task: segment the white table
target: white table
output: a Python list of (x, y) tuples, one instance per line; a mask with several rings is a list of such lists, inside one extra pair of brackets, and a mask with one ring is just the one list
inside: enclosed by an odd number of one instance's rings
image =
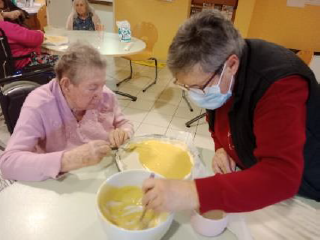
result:
[[(108, 239), (102, 229), (96, 213), (96, 193), (99, 187), (110, 175), (118, 171), (112, 158), (107, 158), (98, 165), (75, 171), (58, 180), (49, 180), (41, 182), (17, 182), (0, 192), (0, 240), (7, 239)], [(294, 211), (294, 200), (286, 201), (286, 207), (283, 202), (257, 211), (244, 214), (247, 219), (247, 224), (255, 239), (286, 239), (319, 238), (319, 216), (312, 216), (315, 212), (319, 214), (319, 203), (309, 200), (303, 199), (305, 207)], [(188, 213), (177, 213), (174, 221), (164, 239), (236, 239), (235, 235), (228, 230), (216, 238), (207, 238), (196, 234), (190, 226)], [(200, 155), (207, 168), (211, 169), (210, 162), (214, 151), (199, 149)], [(289, 214), (294, 214), (299, 217), (307, 219), (308, 224), (296, 220)], [(237, 223), (237, 228), (243, 225)], [(308, 215), (315, 218), (307, 218)]]
[(57, 35), (64, 36), (68, 37), (69, 43), (66, 45), (59, 46), (49, 45), (43, 45), (43, 48), (51, 51), (56, 54), (61, 54), (67, 50), (68, 45), (77, 41), (87, 42), (97, 48), (102, 55), (107, 56), (111, 56), (116, 57), (121, 56), (132, 55), (140, 52), (144, 50), (146, 46), (145, 42), (139, 39), (132, 37), (131, 46), (127, 51), (126, 47), (130, 44), (128, 43), (120, 42), (119, 36), (115, 33), (111, 33), (103, 31), (87, 31), (69, 30), (53, 28), (45, 28), (46, 34), (51, 35)]

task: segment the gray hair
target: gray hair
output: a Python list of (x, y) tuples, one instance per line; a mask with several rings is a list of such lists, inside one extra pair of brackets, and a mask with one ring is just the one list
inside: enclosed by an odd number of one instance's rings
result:
[(82, 79), (79, 75), (90, 68), (96, 68), (101, 70), (106, 69), (107, 65), (106, 59), (91, 45), (78, 42), (71, 44), (55, 65), (55, 70), (58, 80), (61, 80), (62, 77), (65, 76), (69, 78), (73, 84), (79, 83)]
[(231, 54), (236, 54), (240, 59), (245, 42), (233, 25), (231, 21), (227, 20), (218, 10), (207, 10), (194, 15), (189, 19), (180, 27), (169, 48), (169, 54), (167, 64), (173, 75), (177, 75), (180, 72), (188, 73), (195, 64), (200, 64), (203, 71), (208, 73), (216, 71), (225, 61)]
[(86, 11), (86, 14), (90, 14), (94, 15), (94, 11), (95, 12), (93, 8), (90, 5), (88, 1), (89, 0), (74, 0), (73, 3), (73, 7), (72, 11), (73, 15), (73, 18), (76, 18), (78, 15), (76, 11), (76, 2), (81, 1), (84, 3)]

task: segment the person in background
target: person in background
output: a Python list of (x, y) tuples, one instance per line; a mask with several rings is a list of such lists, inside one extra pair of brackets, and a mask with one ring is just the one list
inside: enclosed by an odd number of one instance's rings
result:
[(18, 7), (13, 3), (12, 4), (11, 0), (0, 0), (0, 13), (2, 13), (4, 20), (7, 21), (21, 25), (23, 25), (26, 18), (29, 18), (29, 14), (25, 11)]
[(4, 32), (7, 37), (12, 56), (15, 57), (26, 57), (16, 60), (15, 61), (15, 69), (17, 70), (22, 69), (29, 66), (34, 66), (40, 64), (49, 64), (54, 65), (57, 60), (58, 60), (58, 56), (41, 53), (41, 46), (44, 40), (44, 33), (38, 30), (30, 30), (24, 27), (12, 22), (4, 21), (3, 14), (0, 13), (0, 27)]
[(94, 47), (79, 43), (73, 43), (55, 65), (56, 78), (47, 84), (37, 88), (28, 95), (24, 103), (18, 120), (13, 133), (4, 152), (0, 158), (0, 169), (5, 179), (32, 181), (39, 181), (51, 178), (57, 178), (58, 174), (99, 163), (103, 157), (109, 155), (111, 147), (118, 147), (133, 135), (133, 126), (122, 113), (114, 93), (105, 86), (106, 80), (106, 60)]
[[(243, 39), (230, 21), (226, 20), (218, 10), (208, 10), (192, 16), (180, 27), (169, 49), (168, 66), (176, 79), (175, 84), (187, 91), (190, 97), (198, 106), (207, 109), (207, 119), (216, 150), (213, 160), (214, 176), (189, 181), (156, 179), (147, 179), (143, 185), (144, 194), (143, 203), (149, 208), (159, 211), (175, 211), (187, 209), (199, 209), (201, 214), (214, 210), (222, 210), (226, 212), (246, 212), (256, 210), (290, 198), (297, 194), (301, 196), (320, 201), (320, 88), (313, 73), (307, 65), (290, 50), (272, 43), (257, 39)], [(236, 164), (241, 170), (236, 171)]]
[(103, 27), (99, 18), (95, 13), (95, 12), (91, 6), (89, 5), (88, 0), (74, 0), (73, 3), (73, 9), (67, 20), (66, 27), (69, 30), (88, 30), (90, 31), (101, 30), (104, 28)]

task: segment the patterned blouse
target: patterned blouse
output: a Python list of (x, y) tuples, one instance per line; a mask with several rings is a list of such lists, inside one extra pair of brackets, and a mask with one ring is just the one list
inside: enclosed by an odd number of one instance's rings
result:
[(93, 14), (91, 12), (87, 17), (86, 19), (81, 19), (78, 15), (75, 19), (74, 17), (73, 26), (73, 30), (84, 30), (95, 31), (95, 26), (92, 19)]

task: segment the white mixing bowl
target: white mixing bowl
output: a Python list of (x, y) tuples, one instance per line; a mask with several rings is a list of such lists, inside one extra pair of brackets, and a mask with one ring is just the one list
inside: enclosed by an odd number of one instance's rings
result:
[[(104, 230), (107, 235), (108, 239), (120, 239), (143, 240), (154, 240), (161, 239), (165, 234), (168, 230), (173, 220), (174, 214), (169, 214), (165, 220), (159, 223), (156, 227), (150, 228), (143, 230), (128, 230), (117, 226), (110, 222), (103, 214), (99, 203), (101, 196), (104, 196), (104, 186), (109, 185), (118, 187), (127, 186), (137, 186), (142, 187), (143, 181), (149, 177), (151, 173), (145, 170), (131, 170), (117, 173), (108, 178), (100, 187), (97, 193), (96, 205), (97, 207), (98, 215)], [(161, 176), (156, 174), (157, 178)]]

